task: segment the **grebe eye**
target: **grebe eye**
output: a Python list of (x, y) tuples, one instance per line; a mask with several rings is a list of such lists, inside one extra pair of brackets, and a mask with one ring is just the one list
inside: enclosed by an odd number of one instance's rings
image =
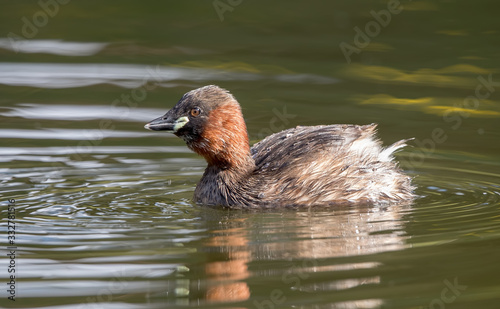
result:
[(194, 107), (196, 108), (191, 109), (190, 114), (191, 116), (196, 117), (200, 115), (201, 111), (198, 107)]

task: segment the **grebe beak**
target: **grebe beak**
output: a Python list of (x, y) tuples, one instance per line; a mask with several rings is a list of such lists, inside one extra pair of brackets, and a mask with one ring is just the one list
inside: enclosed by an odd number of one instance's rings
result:
[(184, 116), (174, 120), (169, 117), (163, 116), (152, 120), (143, 127), (149, 130), (160, 131), (166, 131), (170, 133), (174, 133), (176, 132), (186, 124), (189, 122), (189, 118)]

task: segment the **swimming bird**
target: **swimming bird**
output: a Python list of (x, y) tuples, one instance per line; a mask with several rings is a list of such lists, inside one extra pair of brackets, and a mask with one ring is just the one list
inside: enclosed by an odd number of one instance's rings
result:
[(268, 208), (288, 206), (299, 207), (353, 203), (367, 203), (382, 204), (412, 201), (414, 196), (411, 178), (402, 172), (393, 158), (393, 153), (406, 145), (406, 140), (401, 140), (385, 148), (376, 136), (376, 124), (360, 125), (345, 124), (306, 126), (297, 126), (269, 136), (251, 147), (240, 104), (230, 92), (215, 85), (209, 85), (188, 92), (164, 115), (146, 124), (145, 129), (170, 132), (183, 139), (189, 148), (204, 158), (208, 165), (194, 192), (194, 202), (205, 205), (216, 205), (231, 208)]

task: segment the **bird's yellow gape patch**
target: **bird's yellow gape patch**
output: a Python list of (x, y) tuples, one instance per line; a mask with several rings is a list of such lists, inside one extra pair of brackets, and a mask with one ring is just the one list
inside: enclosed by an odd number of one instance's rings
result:
[(189, 122), (189, 118), (185, 116), (178, 118), (174, 123), (173, 131), (174, 133), (176, 132), (184, 126)]

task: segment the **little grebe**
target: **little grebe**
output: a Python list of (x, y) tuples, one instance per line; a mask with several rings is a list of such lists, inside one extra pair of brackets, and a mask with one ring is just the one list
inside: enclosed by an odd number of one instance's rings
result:
[(326, 205), (342, 203), (358, 203), (362, 202), (379, 203), (401, 202), (412, 200), (414, 196), (410, 178), (399, 169), (392, 155), (394, 151), (405, 146), (406, 140), (401, 140), (386, 148), (381, 147), (381, 141), (375, 137), (376, 124), (364, 125), (337, 125), (299, 126), (269, 136), (250, 148), (248, 134), (239, 103), (228, 91), (212, 84), (186, 93), (173, 108), (163, 116), (153, 120), (144, 126), (148, 130), (162, 130), (173, 133), (184, 140), (189, 148), (205, 158), (208, 164), (203, 176), (195, 189), (194, 198), (197, 203), (237, 208)]

